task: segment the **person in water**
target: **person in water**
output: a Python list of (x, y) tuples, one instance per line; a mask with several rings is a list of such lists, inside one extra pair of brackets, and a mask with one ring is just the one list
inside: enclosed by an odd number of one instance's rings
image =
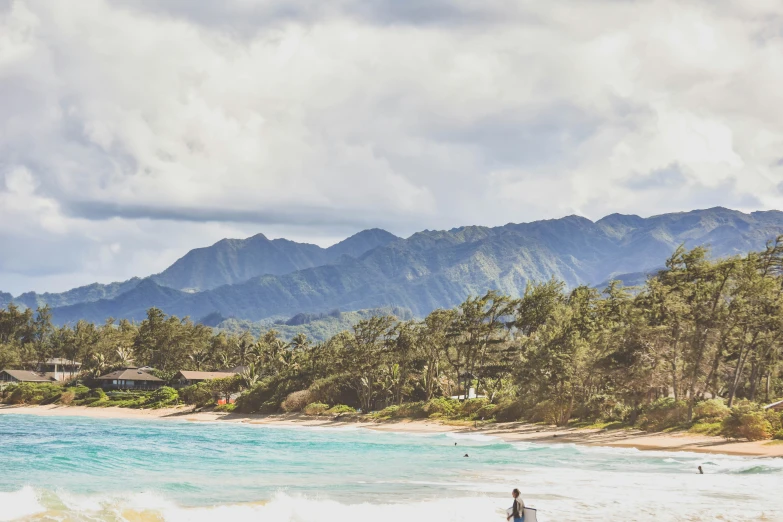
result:
[(698, 466), (699, 475), (700, 474), (704, 474), (703, 470), (701, 466)]
[(507, 516), (507, 520), (515, 522), (524, 522), (524, 511), (525, 505), (523, 500), (521, 499), (519, 490), (515, 488), (512, 492), (513, 504), (511, 509), (511, 513)]

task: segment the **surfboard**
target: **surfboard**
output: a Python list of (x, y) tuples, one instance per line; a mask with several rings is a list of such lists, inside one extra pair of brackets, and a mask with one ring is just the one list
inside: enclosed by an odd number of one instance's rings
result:
[[(524, 522), (537, 522), (537, 516), (536, 509), (527, 507), (524, 507)], [(513, 509), (509, 507), (506, 511), (508, 517), (513, 513)]]

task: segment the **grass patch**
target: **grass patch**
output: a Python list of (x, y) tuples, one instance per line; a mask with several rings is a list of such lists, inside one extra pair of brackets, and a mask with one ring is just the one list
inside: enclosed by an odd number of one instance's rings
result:
[(698, 423), (693, 425), (688, 431), (691, 433), (714, 436), (718, 436), (721, 434), (722, 424), (721, 422), (715, 422), (711, 423)]

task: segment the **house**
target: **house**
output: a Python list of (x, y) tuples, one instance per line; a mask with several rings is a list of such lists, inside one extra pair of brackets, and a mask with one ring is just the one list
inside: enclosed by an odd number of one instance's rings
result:
[(54, 382), (54, 379), (46, 375), (26, 370), (2, 370), (0, 373), (0, 383), (16, 383), (23, 382), (46, 383)]
[(765, 406), (764, 407), (765, 410), (779, 411), (783, 411), (783, 400), (778, 401)]
[(39, 365), (38, 371), (52, 378), (57, 381), (64, 381), (74, 378), (80, 371), (82, 365), (78, 362), (71, 360), (60, 358), (52, 358), (54, 359), (49, 359)]
[(216, 371), (212, 372), (194, 371), (188, 371), (184, 370), (179, 372), (175, 375), (174, 380), (179, 386), (184, 387), (210, 380), (232, 377), (238, 374), (234, 371)]
[(140, 368), (134, 367), (128, 367), (123, 369), (112, 372), (97, 378), (103, 389), (126, 390), (155, 390), (165, 385), (164, 381), (157, 377)]

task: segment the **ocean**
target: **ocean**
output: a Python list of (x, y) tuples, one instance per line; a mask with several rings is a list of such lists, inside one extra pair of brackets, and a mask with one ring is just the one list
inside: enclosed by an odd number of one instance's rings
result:
[[(46, 417), (0, 414), (0, 520), (73, 521), (346, 521), (380, 522), (447, 521), (502, 521), (511, 502), (510, 490), (518, 487), (526, 504), (537, 509), (539, 521), (733, 521), (783, 520), (783, 459), (739, 457), (577, 446), (568, 444), (509, 443), (481, 434), (412, 434), (379, 432), (358, 428), (299, 428), (161, 420), (127, 420), (74, 417)], [(706, 474), (697, 474), (701, 464)]]

